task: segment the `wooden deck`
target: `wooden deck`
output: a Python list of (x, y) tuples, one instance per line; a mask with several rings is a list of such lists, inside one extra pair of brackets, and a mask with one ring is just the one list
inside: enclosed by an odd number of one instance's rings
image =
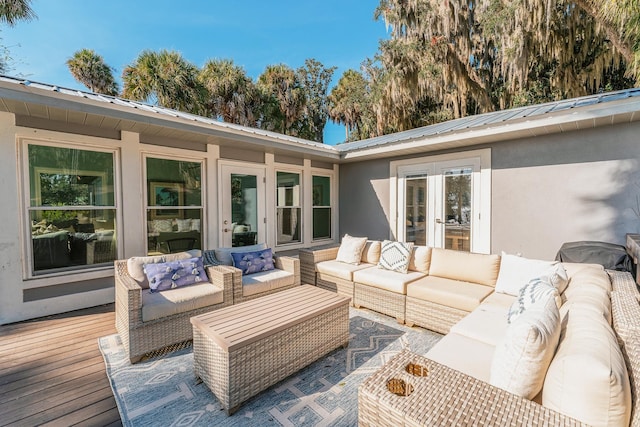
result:
[(0, 327), (0, 426), (12, 425), (21, 426), (118, 426), (122, 425), (113, 395), (106, 375), (104, 362), (97, 343), (99, 337), (115, 333), (114, 308), (112, 304), (104, 306), (8, 325)]

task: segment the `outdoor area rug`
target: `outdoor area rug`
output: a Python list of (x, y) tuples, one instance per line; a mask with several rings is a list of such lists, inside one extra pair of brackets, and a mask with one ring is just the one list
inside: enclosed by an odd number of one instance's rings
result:
[(357, 388), (364, 380), (403, 348), (408, 348), (417, 353), (424, 354), (440, 339), (440, 335), (420, 328), (410, 328), (398, 324), (394, 319), (366, 310), (350, 308), (350, 338), (348, 348), (336, 350), (293, 375), (245, 402), (235, 414), (228, 417), (215, 396), (205, 384), (197, 381), (193, 371), (192, 347), (188, 345), (168, 354), (154, 356), (134, 365), (130, 364), (117, 334), (100, 338), (99, 345), (105, 360), (106, 369), (124, 426), (357, 426)]

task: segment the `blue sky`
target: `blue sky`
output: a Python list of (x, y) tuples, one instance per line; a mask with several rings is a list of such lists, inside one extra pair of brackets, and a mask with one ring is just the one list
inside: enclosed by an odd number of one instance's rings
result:
[[(32, 7), (38, 16), (35, 21), (18, 23), (14, 28), (2, 27), (0, 33), (1, 43), (8, 46), (15, 61), (11, 75), (21, 75), (32, 80), (71, 88), (86, 89), (74, 80), (64, 63), (79, 49), (91, 48), (104, 57), (106, 63), (115, 68), (118, 78), (126, 65), (133, 62), (141, 51), (165, 49), (179, 51), (184, 58), (198, 66), (212, 58), (227, 58), (244, 67), (248, 75), (256, 79), (269, 64), (285, 63), (293, 68), (303, 65), (305, 58), (315, 58), (327, 66), (336, 66), (333, 85), (347, 69), (359, 69), (363, 59), (375, 55), (379, 40), (387, 36), (384, 22), (372, 19), (378, 0), (280, 0), (208, 1), (184, 0), (180, 2), (165, 0), (33, 0)], [(325, 143), (334, 144), (344, 140), (344, 128), (329, 122), (325, 131)]]

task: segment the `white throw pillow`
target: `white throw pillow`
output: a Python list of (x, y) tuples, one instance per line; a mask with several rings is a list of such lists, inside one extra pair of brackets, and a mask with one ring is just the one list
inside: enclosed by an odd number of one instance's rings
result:
[(177, 229), (178, 232), (185, 232), (190, 231), (191, 227), (191, 219), (176, 219)]
[(534, 278), (520, 290), (518, 297), (511, 306), (508, 312), (507, 317), (508, 323), (511, 323), (529, 308), (539, 301), (545, 300), (550, 298), (554, 300), (558, 309), (562, 306), (562, 300), (557, 288), (550, 283), (550, 279), (546, 276), (542, 276), (541, 278)]
[(381, 246), (381, 252), (378, 267), (384, 269), (407, 274), (413, 250), (414, 243), (408, 242), (409, 243), (384, 240)]
[(155, 220), (154, 223), (155, 231), (158, 232), (172, 232), (173, 230), (173, 220), (171, 219), (162, 219), (160, 220)]
[(346, 234), (343, 238), (336, 257), (336, 260), (342, 262), (355, 265), (359, 265), (361, 261), (362, 253), (367, 242), (367, 237), (354, 237)]
[[(566, 271), (557, 261), (547, 261), (524, 258), (516, 255), (512, 255), (502, 252), (499, 272), (495, 288), (495, 292), (507, 294), (518, 297), (520, 289), (533, 279), (546, 275), (550, 277), (554, 273), (558, 274), (558, 278), (551, 278), (551, 283), (558, 288), (560, 293), (565, 289), (568, 282)], [(560, 276), (564, 272), (565, 283)]]
[(548, 298), (533, 305), (509, 325), (502, 341), (497, 344), (492, 361), (490, 376), (490, 384), (528, 399), (532, 399), (539, 393), (542, 388), (546, 374), (559, 341), (561, 326), (559, 311), (553, 298)]
[(201, 220), (199, 219), (192, 219), (191, 222), (191, 231), (201, 232)]

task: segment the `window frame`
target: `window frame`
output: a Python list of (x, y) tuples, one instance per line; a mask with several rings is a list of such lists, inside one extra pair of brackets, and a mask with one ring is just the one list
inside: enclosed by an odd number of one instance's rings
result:
[[(275, 226), (274, 231), (274, 239), (275, 247), (282, 248), (300, 246), (305, 244), (305, 211), (305, 197), (306, 193), (305, 188), (305, 176), (306, 176), (304, 168), (289, 168), (277, 165), (274, 170), (274, 215), (274, 222)], [(299, 241), (294, 241), (286, 243), (278, 243), (278, 208), (300, 209)], [(282, 206), (278, 204), (278, 173), (283, 173), (296, 174), (299, 176), (298, 185), (300, 189), (300, 193), (298, 196), (299, 204), (290, 206), (284, 205)]]
[[(329, 179), (329, 201), (330, 205), (326, 206), (315, 206), (313, 202), (313, 197), (311, 200), (311, 243), (330, 241), (334, 239), (335, 233), (335, 212), (334, 208), (335, 202), (335, 175), (330, 172), (321, 172), (318, 170), (312, 170), (310, 173), (312, 186), (311, 190), (313, 195), (313, 177), (324, 177)], [(324, 209), (329, 208), (330, 212), (330, 219), (329, 223), (330, 229), (330, 234), (328, 237), (316, 238), (313, 237), (313, 213), (316, 208), (320, 208)]]
[[(22, 262), (22, 270), (23, 280), (30, 282), (25, 288), (36, 288), (112, 276), (113, 272), (113, 263), (92, 264), (83, 266), (64, 267), (36, 272), (34, 268), (34, 258), (31, 227), (31, 212), (35, 211), (58, 210), (99, 210), (112, 209), (114, 213), (114, 228), (117, 234), (123, 222), (121, 217), (120, 156), (119, 142), (100, 138), (81, 135), (66, 135), (61, 139), (56, 132), (43, 132), (51, 137), (17, 136), (16, 141), (18, 148), (19, 158), (17, 175), (19, 179), (21, 236)], [(111, 154), (113, 159), (113, 205), (97, 206), (78, 205), (70, 206), (31, 206), (31, 183), (29, 157), (29, 145), (85, 151), (107, 153)], [(122, 241), (116, 237), (116, 260), (122, 252)]]
[(143, 228), (145, 231), (145, 250), (148, 256), (150, 250), (148, 241), (149, 237), (149, 219), (147, 213), (158, 209), (158, 205), (149, 205), (149, 200), (147, 164), (147, 159), (151, 159), (170, 160), (180, 162), (188, 162), (200, 164), (200, 205), (180, 205), (180, 209), (187, 210), (200, 210), (200, 240), (201, 250), (206, 250), (206, 222), (207, 214), (206, 210), (207, 180), (207, 159), (204, 157), (196, 157), (181, 155), (171, 154), (164, 152), (146, 151), (141, 153), (142, 158), (141, 173), (143, 193), (144, 200), (142, 208)]

